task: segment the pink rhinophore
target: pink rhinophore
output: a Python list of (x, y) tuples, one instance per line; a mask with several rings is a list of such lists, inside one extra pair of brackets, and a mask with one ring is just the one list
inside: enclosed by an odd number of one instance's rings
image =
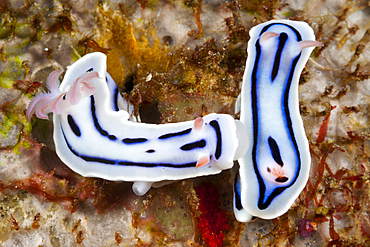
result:
[(44, 119), (48, 119), (48, 114), (52, 112), (55, 114), (60, 114), (68, 109), (71, 105), (75, 105), (79, 103), (82, 98), (87, 97), (91, 95), (96, 91), (95, 86), (92, 80), (95, 78), (99, 78), (98, 72), (87, 72), (81, 76), (76, 79), (72, 84), (70, 88), (67, 92), (60, 92), (57, 83), (59, 82), (58, 78), (62, 71), (55, 70), (48, 77), (46, 83), (47, 87), (51, 92), (40, 94), (34, 97), (30, 103), (27, 112), (27, 118), (29, 121), (34, 112), (38, 118)]

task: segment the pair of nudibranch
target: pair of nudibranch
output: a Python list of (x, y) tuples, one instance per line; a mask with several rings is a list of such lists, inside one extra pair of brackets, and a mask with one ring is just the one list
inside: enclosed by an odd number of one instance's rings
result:
[(310, 164), (310, 157), (308, 143), (300, 116), (298, 102), (298, 82), (300, 74), (314, 46), (321, 46), (315, 39), (313, 31), (306, 23), (282, 20), (263, 23), (251, 29), (248, 50), (248, 58), (240, 97), (236, 108), (241, 114), (240, 122), (225, 114), (210, 114), (192, 121), (159, 125), (140, 123), (131, 115), (132, 109), (121, 96), (115, 83), (106, 70), (106, 56), (101, 53), (92, 53), (86, 55), (67, 68), (63, 81), (58, 86), (59, 71), (51, 72), (46, 83), (51, 93), (37, 95), (30, 103), (27, 114), (28, 119), (35, 113), (38, 118), (48, 119), (47, 114), (53, 112), (54, 140), (57, 154), (63, 162), (76, 172), (84, 176), (103, 178), (109, 180), (133, 181), (133, 192), (139, 195), (145, 194), (155, 182), (183, 179), (219, 173), (223, 170), (232, 168), (234, 160), (239, 160), (240, 168), (235, 177), (234, 188), (234, 209), (236, 217), (239, 221), (248, 221), (253, 216), (269, 219), (279, 216), (288, 210), (307, 182)]

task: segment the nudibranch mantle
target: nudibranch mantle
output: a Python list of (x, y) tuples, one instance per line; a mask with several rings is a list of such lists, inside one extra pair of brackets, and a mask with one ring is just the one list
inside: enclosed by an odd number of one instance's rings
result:
[(67, 68), (65, 75), (58, 90), (55, 86), (58, 73), (49, 75), (55, 83), (50, 83), (52, 93), (35, 97), (35, 101), (31, 102), (28, 117), (35, 111), (38, 117), (47, 118), (45, 112), (53, 112), (54, 132), (54, 140), (57, 153), (61, 160), (77, 173), (87, 177), (98, 177), (110, 180), (135, 182), (133, 186), (134, 192), (139, 195), (145, 194), (154, 182), (166, 180), (176, 180), (219, 173), (223, 170), (231, 168), (234, 160), (243, 156), (248, 148), (249, 143), (246, 138), (236, 138), (240, 136), (248, 136), (242, 123), (225, 114), (210, 114), (192, 121), (159, 125), (138, 123), (127, 110), (131, 109), (122, 98), (114, 81), (106, 71), (106, 56), (101, 53), (91, 53), (86, 55)]
[(268, 219), (276, 218), (286, 212), (303, 189), (308, 179), (311, 161), (308, 142), (306, 137), (302, 120), (299, 112), (298, 83), (300, 75), (314, 47), (322, 45), (315, 40), (314, 31), (304, 22), (281, 20), (273, 20), (253, 27), (250, 31), (250, 39), (248, 45), (248, 55), (242, 87), (240, 109), (240, 119), (247, 129), (250, 135), (251, 145), (245, 156), (239, 159), (240, 169), (235, 178), (234, 191), (234, 206), (236, 218), (240, 221), (249, 221), (253, 215), (261, 218)]

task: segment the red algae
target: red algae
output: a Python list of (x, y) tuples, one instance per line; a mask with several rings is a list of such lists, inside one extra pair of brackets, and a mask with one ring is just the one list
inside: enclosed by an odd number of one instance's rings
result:
[(15, 218), (14, 218), (12, 214), (10, 214), (10, 217), (11, 229), (13, 229), (17, 231), (20, 229), (19, 225)]
[(25, 179), (17, 180), (7, 183), (0, 181), (0, 192), (11, 190), (24, 190), (36, 196), (41, 201), (50, 202), (54, 202), (58, 204), (73, 213), (78, 209), (78, 204), (87, 201), (89, 198), (93, 200), (93, 204), (98, 214), (104, 213), (113, 209), (120, 208), (128, 199), (127, 194), (121, 191), (130, 191), (127, 183), (117, 183), (105, 181), (100, 179), (88, 178), (83, 178), (76, 174), (76, 178), (70, 180), (58, 177), (53, 172), (35, 173), (30, 177)]
[(318, 137), (316, 143), (322, 143), (325, 139), (328, 129), (329, 120), (330, 120), (331, 111), (335, 109), (336, 107), (337, 106), (332, 106), (329, 112), (329, 113), (325, 119), (320, 127)]
[(226, 212), (226, 210), (220, 209), (220, 204), (219, 200), (220, 196), (219, 192), (217, 188), (214, 184), (210, 183), (204, 183), (199, 187), (195, 189), (199, 198), (199, 203), (198, 210), (203, 213), (199, 216), (198, 224), (203, 240), (208, 246), (213, 247), (222, 246), (225, 236), (224, 231), (229, 229), (229, 218)]
[(107, 54), (112, 49), (110, 48), (104, 48), (99, 45), (98, 42), (93, 39), (92, 38), (91, 36), (87, 36), (83, 38), (78, 42), (78, 46), (82, 48), (83, 46), (84, 48), (83, 56), (84, 54), (85, 56), (88, 52), (99, 52)]

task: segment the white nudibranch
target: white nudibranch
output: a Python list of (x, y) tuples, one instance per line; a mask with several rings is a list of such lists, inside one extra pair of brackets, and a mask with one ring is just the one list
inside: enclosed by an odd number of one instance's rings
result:
[(191, 121), (158, 125), (135, 122), (135, 118), (127, 110), (132, 111), (132, 106), (128, 106), (121, 96), (115, 83), (112, 78), (106, 71), (106, 56), (101, 53), (89, 53), (68, 67), (60, 86), (58, 88), (58, 77), (61, 72), (57, 71), (50, 74), (47, 83), (50, 93), (38, 95), (31, 101), (27, 114), (29, 119), (35, 111), (37, 117), (47, 119), (47, 114), (53, 112), (54, 132), (54, 140), (57, 154), (63, 162), (76, 172), (87, 177), (99, 177), (109, 180), (134, 182), (133, 189), (136, 194), (141, 195), (145, 194), (154, 182), (169, 180), (177, 180), (219, 173), (223, 170), (231, 168), (234, 160), (243, 156), (248, 148), (250, 142), (245, 138), (237, 138), (248, 136), (242, 123), (225, 114), (210, 114), (204, 117)]
[(242, 87), (240, 107), (241, 121), (247, 129), (250, 135), (251, 145), (245, 156), (239, 159), (240, 169), (234, 180), (234, 211), (237, 219), (244, 222), (250, 220), (254, 216), (266, 219), (275, 218), (285, 213), (291, 206), (306, 184), (308, 179), (311, 161), (308, 143), (299, 111), (298, 88), (299, 77), (314, 47), (323, 45), (316, 41), (313, 31), (308, 24), (303, 22), (283, 20), (275, 20), (258, 25), (250, 30), (250, 38), (247, 50), (248, 54)]

